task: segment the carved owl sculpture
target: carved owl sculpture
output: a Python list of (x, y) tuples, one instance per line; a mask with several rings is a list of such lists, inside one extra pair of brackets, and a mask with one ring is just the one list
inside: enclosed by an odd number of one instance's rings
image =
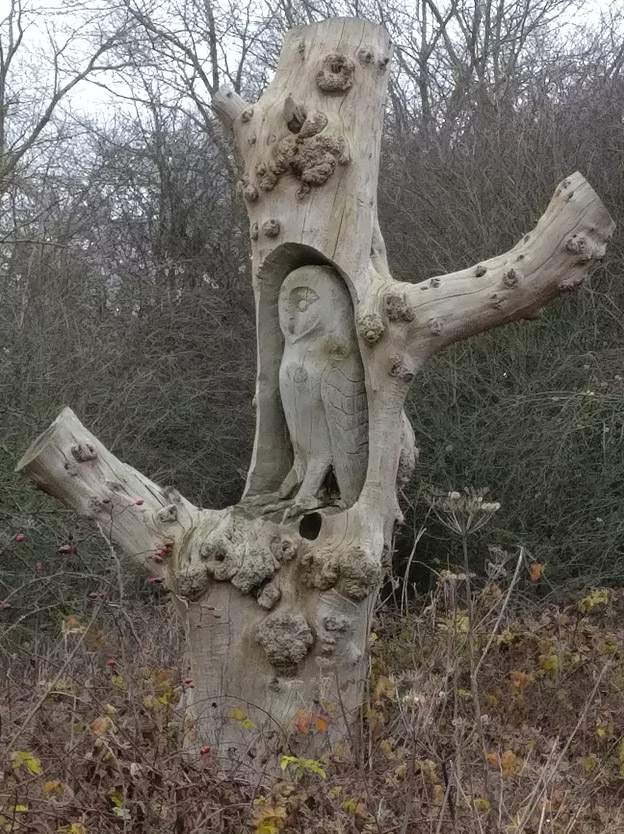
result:
[(368, 459), (368, 411), (363, 367), (355, 334), (352, 302), (344, 282), (331, 267), (310, 265), (296, 269), (285, 278), (279, 294), (279, 320), (284, 339), (284, 348), (279, 375), (280, 395), (294, 453), (293, 467), (280, 487), (281, 498), (295, 497), (289, 515), (326, 504), (325, 486), (332, 471), (339, 491), (340, 503), (346, 507), (355, 503), (364, 484)]

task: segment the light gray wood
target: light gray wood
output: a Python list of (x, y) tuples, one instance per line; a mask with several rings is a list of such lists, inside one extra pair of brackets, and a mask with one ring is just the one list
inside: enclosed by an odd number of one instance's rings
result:
[[(244, 165), (239, 188), (248, 210), (258, 341), (256, 439), (244, 494), (239, 505), (221, 511), (199, 510), (174, 491), (164, 490), (116, 458), (84, 428), (68, 408), (30, 448), (18, 466), (27, 478), (96, 524), (110, 541), (170, 587), (186, 628), (194, 688), (186, 694), (186, 746), (191, 753), (208, 744), (222, 767), (271, 768), (285, 749), (312, 756), (331, 741), (346, 744), (357, 738), (357, 717), (365, 689), (370, 618), (400, 512), (396, 488), (408, 479), (417, 459), (413, 432), (403, 411), (406, 392), (426, 358), (453, 342), (516, 319), (535, 317), (543, 306), (581, 283), (595, 259), (601, 258), (615, 226), (596, 194), (578, 172), (563, 181), (536, 227), (508, 252), (461, 271), (414, 284), (393, 282), (377, 217), (376, 199), (384, 97), (392, 48), (384, 28), (360, 19), (334, 19), (288, 31), (273, 80), (259, 101), (251, 106), (226, 89), (216, 94), (215, 109), (234, 136)], [(296, 733), (296, 716), (307, 709), (325, 717), (328, 733)]]

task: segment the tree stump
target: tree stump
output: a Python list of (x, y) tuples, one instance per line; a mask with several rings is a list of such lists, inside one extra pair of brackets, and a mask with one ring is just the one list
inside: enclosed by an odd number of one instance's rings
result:
[(378, 222), (376, 198), (384, 102), (392, 48), (384, 28), (360, 19), (333, 19), (288, 31), (273, 81), (257, 103), (249, 105), (232, 91), (220, 90), (214, 108), (233, 133), (245, 167), (238, 185), (249, 215), (258, 344), (255, 446), (241, 503), (222, 511), (199, 510), (170, 488), (161, 488), (113, 456), (67, 408), (26, 453), (17, 467), (34, 483), (92, 521), (113, 544), (145, 565), (156, 581), (167, 583), (185, 623), (195, 688), (187, 692), (185, 742), (192, 753), (207, 744), (222, 767), (272, 768), (285, 751), (309, 756), (338, 743), (346, 747), (357, 741), (358, 714), (365, 692), (370, 619), (399, 515), (396, 485), (408, 479), (416, 461), (413, 433), (402, 409), (410, 383), (426, 358), (453, 342), (516, 319), (534, 317), (545, 304), (580, 284), (594, 260), (601, 258), (615, 226), (596, 194), (578, 172), (561, 183), (537, 226), (510, 251), (461, 271), (412, 284), (392, 280)]

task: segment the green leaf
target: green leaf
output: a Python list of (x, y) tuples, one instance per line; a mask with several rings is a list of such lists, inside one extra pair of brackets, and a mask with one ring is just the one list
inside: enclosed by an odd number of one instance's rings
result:
[(123, 806), (123, 796), (116, 788), (109, 792), (109, 797), (114, 806), (118, 808)]
[(34, 775), (39, 775), (41, 771), (41, 767), (40, 760), (32, 755), (31, 753), (24, 751), (14, 751), (10, 753), (10, 759), (12, 768), (16, 770), (23, 766), (31, 773)]
[(296, 777), (300, 777), (304, 772), (308, 771), (317, 775), (326, 780), (326, 774), (319, 762), (315, 760), (291, 756), (282, 756), (280, 762), (280, 767), (283, 772), (290, 767), (292, 768)]

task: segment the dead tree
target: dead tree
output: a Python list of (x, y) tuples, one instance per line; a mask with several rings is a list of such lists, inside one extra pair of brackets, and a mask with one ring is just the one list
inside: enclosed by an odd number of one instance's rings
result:
[[(187, 691), (185, 739), (190, 752), (207, 744), (223, 764), (241, 759), (257, 768), (269, 765), (282, 750), (314, 751), (318, 744), (352, 739), (366, 681), (369, 622), (399, 514), (396, 483), (408, 478), (415, 463), (414, 436), (402, 410), (407, 390), (425, 360), (445, 346), (507, 322), (535, 317), (546, 304), (579, 285), (602, 254), (615, 225), (593, 190), (578, 172), (562, 181), (536, 227), (507, 252), (460, 271), (412, 284), (392, 280), (377, 217), (376, 198), (384, 100), (392, 48), (384, 28), (360, 19), (333, 19), (288, 31), (273, 82), (253, 106), (231, 91), (218, 91), (213, 104), (223, 122), (233, 131), (245, 167), (239, 186), (249, 214), (258, 341), (255, 445), (244, 494), (239, 504), (221, 511), (199, 510), (171, 487), (160, 487), (110, 453), (66, 408), (17, 465), (29, 480), (98, 526), (104, 536), (171, 590), (186, 627), (194, 688)], [(324, 732), (296, 733), (301, 715), (322, 716), (316, 723)]]

